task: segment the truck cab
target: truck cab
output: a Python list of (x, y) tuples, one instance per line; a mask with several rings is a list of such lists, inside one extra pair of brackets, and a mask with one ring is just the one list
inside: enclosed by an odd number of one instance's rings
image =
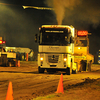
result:
[(35, 41), (37, 42), (37, 38), (38, 40), (38, 44), (39, 42), (38, 49), (38, 69), (39, 73), (43, 73), (46, 68), (47, 72), (54, 72), (58, 70), (63, 71), (64, 71), (68, 74), (71, 74), (74, 69), (74, 55), (73, 57), (74, 51), (74, 37), (75, 31), (73, 26), (61, 25), (42, 25), (39, 29), (39, 33), (40, 34), (36, 35)]

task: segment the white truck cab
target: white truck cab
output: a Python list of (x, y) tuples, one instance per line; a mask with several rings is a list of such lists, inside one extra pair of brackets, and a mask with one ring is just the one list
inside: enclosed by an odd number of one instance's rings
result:
[(74, 51), (74, 38), (75, 30), (73, 26), (61, 25), (43, 25), (39, 28), (39, 32), (38, 36), (36, 33), (35, 41), (39, 43), (38, 48), (38, 69), (39, 73), (43, 73), (46, 68), (47, 72), (53, 72), (58, 70), (63, 71), (64, 71), (68, 74), (70, 75), (70, 74), (76, 70), (76, 68), (74, 66), (74, 55), (73, 57)]

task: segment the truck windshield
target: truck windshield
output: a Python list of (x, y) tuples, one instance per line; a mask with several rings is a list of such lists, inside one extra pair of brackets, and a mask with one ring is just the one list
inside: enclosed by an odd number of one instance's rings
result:
[(71, 37), (70, 31), (68, 34), (68, 29), (64, 30), (42, 30), (40, 33), (40, 45), (56, 45), (65, 46), (69, 44), (70, 44), (70, 35)]

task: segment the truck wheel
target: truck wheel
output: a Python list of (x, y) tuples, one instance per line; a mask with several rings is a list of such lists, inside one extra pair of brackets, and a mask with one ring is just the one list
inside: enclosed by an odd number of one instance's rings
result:
[(14, 61), (14, 67), (17, 67), (17, 64), (16, 63), (18, 62)]
[(72, 73), (72, 58), (70, 64), (71, 65), (69, 69), (69, 67), (67, 67), (67, 75), (71, 75)]
[(7, 67), (7, 63), (6, 63), (2, 65), (4, 66), (2, 67)]
[(76, 70), (72, 70), (72, 74), (76, 74)]
[(71, 68), (67, 67), (66, 72), (67, 75), (71, 75)]
[(44, 71), (45, 69), (40, 67), (39, 65), (38, 70), (39, 73), (44, 73)]
[(91, 62), (89, 62), (88, 65), (88, 71), (91, 71)]

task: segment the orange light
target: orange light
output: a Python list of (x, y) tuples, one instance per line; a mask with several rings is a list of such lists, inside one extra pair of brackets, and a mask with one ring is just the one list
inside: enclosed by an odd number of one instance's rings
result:
[(2, 42), (4, 41), (0, 40), (0, 44), (4, 43)]
[(88, 32), (89, 31), (78, 31), (77, 34), (79, 36), (87, 36)]
[(39, 30), (41, 30), (41, 27), (39, 27)]

